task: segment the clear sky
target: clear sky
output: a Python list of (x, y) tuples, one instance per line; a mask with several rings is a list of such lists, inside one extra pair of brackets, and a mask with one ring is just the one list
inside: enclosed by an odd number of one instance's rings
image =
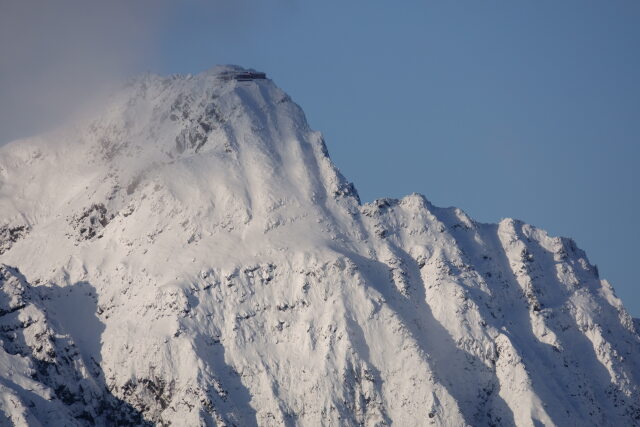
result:
[(637, 220), (640, 203), (638, 160), (640, 155), (640, 4), (637, 0), (443, 1), (342, 1), (306, 2), (292, 0), (180, 1), (97, 2), (74, 0), (55, 1), (0, 1), (0, 143), (47, 128), (90, 102), (90, 94), (100, 92), (106, 84), (142, 71), (161, 73), (195, 73), (217, 64), (235, 63), (264, 71), (303, 107), (312, 126), (324, 133), (333, 160), (357, 187), (364, 201), (419, 192), (439, 206), (458, 206), (480, 221), (495, 222), (504, 217), (515, 217), (548, 230), (552, 234), (573, 237), (614, 286), (633, 316), (640, 316), (640, 285), (635, 264), (640, 236)]

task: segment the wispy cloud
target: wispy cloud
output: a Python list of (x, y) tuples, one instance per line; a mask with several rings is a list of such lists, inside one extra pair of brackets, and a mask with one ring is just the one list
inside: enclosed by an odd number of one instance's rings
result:
[(58, 0), (54, 2), (45, 0), (10, 0), (0, 3), (0, 143), (22, 136), (42, 131), (85, 107), (97, 96), (115, 82), (144, 67), (153, 51), (153, 41), (158, 31), (166, 8), (161, 0), (114, 1)]
[[(197, 54), (197, 50), (189, 48), (189, 44), (202, 46), (204, 38), (208, 49), (202, 55), (216, 51), (211, 47), (235, 45), (252, 39), (247, 34), (252, 28), (269, 21), (273, 12), (279, 10), (290, 10), (296, 3), (292, 0), (280, 0), (271, 4), (258, 0), (107, 0), (8, 0), (0, 2), (0, 144), (22, 137), (39, 133), (98, 103), (102, 96), (128, 77), (140, 72), (182, 68), (170, 62), (180, 57), (181, 50)], [(219, 58), (203, 58), (199, 63), (206, 67), (215, 65)]]

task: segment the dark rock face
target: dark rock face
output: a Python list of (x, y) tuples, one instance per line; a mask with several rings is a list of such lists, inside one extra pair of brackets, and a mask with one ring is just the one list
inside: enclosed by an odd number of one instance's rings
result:
[(87, 240), (91, 240), (102, 237), (102, 231), (114, 216), (109, 214), (104, 204), (99, 203), (91, 205), (80, 214), (70, 219), (69, 222), (72, 227), (77, 233), (76, 238), (80, 241)]
[(215, 103), (215, 97), (212, 96), (209, 103), (196, 109), (200, 112), (194, 112), (191, 104), (195, 101), (187, 96), (178, 96), (171, 108), (170, 121), (180, 121), (184, 126), (180, 133), (175, 138), (177, 154), (182, 154), (187, 150), (191, 150), (197, 152), (202, 148), (207, 141), (212, 131), (223, 125), (225, 121)]
[(10, 249), (17, 241), (25, 236), (29, 231), (29, 227), (25, 225), (5, 225), (0, 227), (0, 255), (1, 255)]
[(55, 286), (33, 287), (16, 268), (0, 264), (0, 353), (11, 356), (17, 356), (27, 361), (29, 377), (49, 394), (48, 401), (44, 401), (34, 390), (21, 389), (18, 394), (22, 400), (30, 403), (43, 422), (51, 421), (48, 413), (58, 411), (60, 425), (102, 425), (146, 425), (141, 413), (125, 402), (111, 395), (104, 382), (104, 376), (95, 358), (86, 358), (68, 333), (59, 325), (53, 325), (47, 318), (48, 302), (61, 298), (72, 292), (80, 292), (91, 296), (92, 287), (85, 283), (80, 283), (69, 289), (62, 289)]

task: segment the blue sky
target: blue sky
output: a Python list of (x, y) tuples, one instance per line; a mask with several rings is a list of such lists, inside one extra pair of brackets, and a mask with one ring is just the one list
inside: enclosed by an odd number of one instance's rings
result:
[(640, 317), (640, 286), (635, 267), (640, 232), (636, 220), (640, 202), (638, 162), (640, 155), (640, 1), (406, 1), (299, 2), (292, 0), (266, 1), (141, 1), (132, 6), (120, 0), (106, 5), (67, 0), (53, 10), (37, 1), (22, 4), (39, 5), (40, 13), (0, 5), (0, 31), (11, 32), (11, 38), (1, 37), (0, 107), (0, 142), (38, 131), (62, 120), (63, 116), (87, 102), (84, 95), (108, 79), (117, 80), (142, 71), (194, 73), (218, 64), (235, 63), (264, 71), (303, 107), (312, 126), (323, 132), (333, 159), (366, 201), (381, 197), (399, 197), (416, 191), (424, 194), (436, 205), (460, 207), (480, 221), (495, 222), (504, 217), (516, 217), (560, 235), (573, 237), (611, 282), (631, 313)]

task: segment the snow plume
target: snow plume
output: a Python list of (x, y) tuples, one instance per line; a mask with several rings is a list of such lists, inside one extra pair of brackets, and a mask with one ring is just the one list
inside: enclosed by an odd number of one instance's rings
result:
[[(202, 37), (204, 29), (214, 36), (210, 43), (237, 43), (249, 27), (265, 19), (263, 12), (273, 9), (256, 0), (222, 1), (189, 0), (178, 2), (166, 0), (139, 0), (134, 2), (122, 0), (104, 1), (61, 0), (53, 2), (44, 0), (10, 0), (0, 3), (0, 118), (0, 145), (17, 138), (30, 136), (61, 124), (71, 116), (104, 103), (103, 94), (110, 93), (127, 78), (149, 70), (167, 66), (161, 58), (161, 52), (166, 51), (167, 42), (187, 44)], [(202, 63), (210, 65), (223, 58), (199, 58)], [(274, 9), (289, 9), (289, 2), (281, 2)]]
[(86, 108), (100, 94), (128, 74), (138, 70), (157, 28), (158, 14), (151, 5), (156, 2), (146, 0), (133, 2), (119, 1), (104, 2), (75, 0), (64, 0), (53, 2), (42, 0), (10, 1), (0, 3), (0, 104), (0, 144), (15, 138), (35, 133), (54, 125), (70, 115)]

